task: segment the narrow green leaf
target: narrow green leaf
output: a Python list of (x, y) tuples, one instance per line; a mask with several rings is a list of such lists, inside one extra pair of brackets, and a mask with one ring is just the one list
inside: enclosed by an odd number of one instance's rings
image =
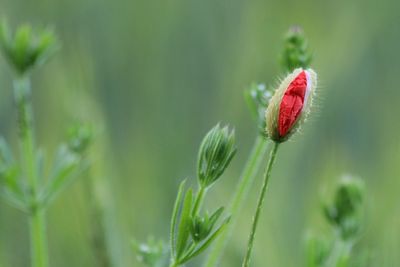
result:
[(210, 246), (210, 245), (223, 231), (228, 224), (230, 220), (230, 216), (228, 217), (227, 217), (216, 231), (212, 234), (210, 236), (203, 244), (190, 254), (183, 258), (180, 262), (182, 264), (195, 257), (201, 253)]
[(187, 180), (183, 180), (180, 185), (178, 191), (173, 210), (171, 220), (170, 236), (171, 256), (173, 258), (175, 258), (176, 254), (176, 244), (175, 246), (176, 237), (175, 230), (176, 232), (178, 213), (183, 194), (183, 191)]
[[(59, 149), (56, 159), (55, 166), (49, 181), (47, 185), (42, 193), (40, 198), (43, 203), (47, 204), (64, 188), (71, 183), (73, 179), (79, 171), (84, 170), (86, 166), (81, 163), (81, 158), (75, 154), (70, 152), (66, 146), (62, 145)], [(78, 168), (80, 166), (83, 168)]]
[(190, 233), (190, 224), (191, 220), (190, 215), (192, 207), (193, 193), (192, 189), (190, 187), (186, 193), (182, 209), (180, 221), (178, 228), (178, 234), (176, 246), (176, 259), (180, 260), (179, 259), (182, 255), (185, 250)]

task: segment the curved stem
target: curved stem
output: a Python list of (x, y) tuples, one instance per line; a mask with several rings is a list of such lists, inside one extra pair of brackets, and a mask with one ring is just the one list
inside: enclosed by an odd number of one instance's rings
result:
[(30, 79), (27, 75), (23, 75), (14, 80), (14, 86), (15, 99), (18, 112), (19, 137), (21, 148), (21, 153), (23, 158), (24, 170), (30, 189), (30, 217), (29, 221), (31, 237), (31, 258), (33, 267), (48, 267), (48, 257), (46, 240), (45, 213), (37, 201), (39, 180), (37, 176), (36, 160), (34, 139), (33, 122), (33, 113), (31, 99)]
[(212, 267), (217, 266), (218, 261), (221, 256), (226, 245), (230, 237), (236, 221), (238, 213), (239, 213), (248, 194), (249, 188), (251, 187), (260, 167), (263, 158), (267, 150), (267, 145), (268, 143), (265, 138), (259, 135), (255, 140), (247, 161), (243, 170), (240, 181), (231, 200), (231, 205), (228, 211), (229, 214), (231, 214), (231, 220), (226, 230), (222, 232), (215, 242), (213, 249), (210, 252), (206, 261), (203, 266), (206, 267)]
[(260, 195), (258, 201), (256, 210), (252, 225), (245, 257), (243, 261), (242, 267), (248, 267), (250, 263), (250, 259), (256, 232), (257, 227), (259, 219), (263, 205), (267, 187), (268, 183), (271, 173), (272, 167), (274, 163), (277, 151), (279, 145), (278, 143), (274, 143), (267, 166), (264, 177), (264, 180)]

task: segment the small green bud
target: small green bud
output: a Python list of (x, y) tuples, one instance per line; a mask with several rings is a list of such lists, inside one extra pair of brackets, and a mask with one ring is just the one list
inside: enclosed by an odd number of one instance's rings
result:
[(205, 217), (201, 217), (196, 215), (192, 220), (190, 231), (193, 239), (196, 243), (200, 242), (209, 236), (215, 225), (215, 224), (223, 212), (224, 208), (222, 207), (217, 210), (210, 216), (206, 211)]
[(324, 207), (325, 215), (329, 222), (337, 226), (341, 232), (343, 238), (346, 239), (353, 237), (358, 233), (361, 227), (363, 210), (364, 188), (364, 184), (362, 180), (346, 176), (345, 176), (339, 184), (336, 190), (333, 204)]
[(39, 30), (41, 31), (34, 32), (30, 25), (21, 25), (16, 31), (14, 35), (10, 33), (7, 23), (4, 20), (0, 27), (0, 45), (5, 56), (19, 74), (24, 74), (32, 68), (37, 65), (43, 64), (54, 52), (58, 47), (57, 41), (52, 31), (47, 29)]
[(133, 241), (133, 247), (137, 255), (137, 260), (145, 264), (150, 267), (163, 267), (167, 265), (168, 259), (168, 250), (165, 245), (163, 241), (158, 241), (154, 240), (151, 236), (146, 243), (139, 244)]
[(92, 130), (90, 126), (88, 125), (81, 124), (77, 124), (72, 127), (68, 130), (68, 146), (70, 150), (78, 154), (80, 154), (84, 153), (90, 144), (92, 139)]
[(289, 30), (285, 38), (284, 43), (284, 48), (281, 56), (281, 60), (282, 66), (285, 71), (290, 72), (297, 68), (301, 68), (306, 69), (310, 67), (311, 62), (312, 58), (311, 54), (308, 50), (308, 44), (307, 40), (304, 35), (302, 28), (298, 26), (292, 26)]
[(235, 143), (234, 131), (229, 131), (228, 127), (221, 128), (219, 124), (213, 128), (209, 131), (203, 140), (200, 147), (198, 159), (198, 168), (197, 172), (200, 185), (207, 187), (214, 183), (223, 173), (231, 161), (236, 152)]
[(267, 89), (266, 85), (261, 83), (260, 84), (252, 83), (249, 88), (245, 90), (245, 98), (250, 109), (253, 115), (257, 122), (259, 133), (264, 136), (267, 137), (265, 129), (266, 127), (265, 115), (265, 111), (272, 96), (272, 90)]

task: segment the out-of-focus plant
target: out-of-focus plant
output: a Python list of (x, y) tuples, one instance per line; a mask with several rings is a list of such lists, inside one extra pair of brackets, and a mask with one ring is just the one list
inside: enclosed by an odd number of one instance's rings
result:
[[(197, 172), (198, 190), (194, 193), (192, 187), (186, 188), (186, 179), (180, 185), (174, 206), (171, 219), (170, 240), (169, 246), (170, 256), (169, 266), (174, 267), (181, 266), (188, 262), (200, 254), (209, 247), (214, 240), (221, 234), (229, 222), (230, 216), (227, 217), (218, 224), (218, 220), (222, 215), (224, 208), (222, 207), (210, 214), (207, 211), (202, 214), (201, 207), (207, 192), (222, 175), (230, 163), (236, 152), (234, 132), (229, 130), (228, 127), (221, 127), (217, 125), (210, 130), (204, 138), (200, 146), (198, 157)], [(163, 253), (164, 249), (161, 243), (156, 243), (152, 242), (135, 246), (137, 251), (139, 260), (151, 267), (163, 266)]]
[(348, 176), (344, 176), (337, 185), (332, 203), (323, 205), (323, 213), (332, 230), (332, 236), (327, 237), (323, 237), (315, 235), (308, 238), (307, 243), (307, 267), (337, 267), (360, 266), (356, 263), (362, 262), (362, 258), (358, 258), (352, 252), (354, 247), (359, 239), (361, 230), (364, 224), (364, 209), (365, 187), (363, 181), (360, 179)]
[[(254, 144), (241, 175), (241, 179), (233, 196), (228, 210), (232, 217), (231, 222), (227, 229), (216, 241), (204, 265), (206, 267), (211, 267), (218, 266), (218, 262), (227, 243), (243, 204), (247, 197), (250, 188), (254, 181), (257, 174), (261, 167), (264, 156), (266, 153), (268, 140), (270, 139), (266, 130), (266, 124), (265, 113), (268, 107), (274, 92), (273, 88), (262, 83), (252, 83), (244, 93), (245, 99), (257, 125), (258, 131)], [(281, 56), (281, 64), (284, 72), (291, 72), (300, 67), (307, 69), (311, 63), (311, 58), (306, 39), (302, 30), (298, 25), (290, 28), (284, 40), (283, 49)]]
[[(85, 174), (86, 178), (84, 181), (85, 194), (89, 208), (89, 216), (90, 228), (89, 232), (92, 250), (95, 257), (96, 266), (103, 267), (107, 267), (114, 266), (111, 257), (111, 246), (108, 241), (106, 234), (107, 233), (105, 217), (105, 209), (102, 198), (100, 200), (95, 187), (101, 185), (101, 181), (97, 178), (92, 176), (89, 169)], [(70, 150), (80, 154), (86, 159), (89, 155), (85, 153), (90, 145), (94, 137), (94, 130), (92, 125), (80, 122), (75, 124), (69, 128), (67, 133), (68, 141), (68, 146)]]
[(31, 79), (32, 70), (45, 63), (59, 46), (56, 38), (51, 30), (46, 29), (34, 31), (29, 25), (20, 26), (13, 35), (10, 31), (5, 21), (0, 28), (0, 44), (3, 54), (15, 71), (13, 82), (14, 86), (14, 93), (19, 131), (18, 138), (20, 151), (18, 159), (13, 156), (9, 147), (3, 138), (0, 142), (0, 194), (8, 202), (28, 215), (31, 239), (31, 259), (33, 267), (45, 267), (49, 265), (46, 236), (46, 222), (45, 217), (47, 209), (56, 196), (65, 189), (82, 170), (87, 167), (88, 162), (82, 157), (86, 146), (81, 137), (76, 137), (75, 142), (60, 144), (54, 159), (53, 165), (49, 173), (45, 173), (44, 162), (44, 156), (42, 150), (38, 149), (35, 138), (34, 121), (34, 116), (32, 104)]
[(285, 72), (290, 72), (299, 67), (306, 69), (310, 66), (312, 59), (312, 55), (310, 51), (309, 52), (308, 42), (305, 36), (302, 28), (298, 26), (292, 26), (285, 37), (284, 46), (281, 56), (281, 63), (282, 67)]

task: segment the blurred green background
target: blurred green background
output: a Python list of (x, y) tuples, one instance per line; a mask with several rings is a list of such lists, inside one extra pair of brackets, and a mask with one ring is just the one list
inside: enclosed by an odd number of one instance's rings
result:
[[(304, 28), (314, 55), (313, 67), (319, 73), (320, 85), (315, 112), (301, 133), (279, 151), (257, 237), (253, 266), (301, 267), (304, 260), (304, 235), (310, 229), (326, 233), (326, 227), (320, 212), (320, 202), (342, 174), (347, 173), (364, 178), (368, 187), (367, 222), (360, 245), (373, 251), (370, 266), (400, 267), (400, 139), (399, 134), (400, 92), (398, 83), (400, 55), (399, 2), (394, 0), (344, 1), (180, 0), (153, 1), (149, 0), (38, 0), (34, 1), (0, 0), (0, 15), (6, 17), (13, 27), (26, 22), (36, 26), (53, 25), (62, 43), (62, 48), (49, 64), (34, 73), (34, 104), (39, 145), (46, 148), (47, 160), (51, 161), (56, 144), (63, 140), (66, 127), (77, 118), (92, 121), (101, 130), (95, 141), (93, 174), (105, 177), (113, 200), (108, 204), (114, 208), (111, 221), (120, 238), (116, 254), (121, 266), (141, 266), (135, 259), (130, 243), (132, 239), (145, 240), (149, 234), (167, 239), (170, 215), (178, 184), (184, 177), (191, 177), (194, 185), (196, 153), (202, 137), (217, 122), (227, 123), (236, 129), (239, 151), (230, 168), (210, 194), (210, 206), (228, 203), (257, 131), (243, 100), (243, 89), (254, 80), (274, 85), (282, 75), (278, 60), (284, 34), (291, 25), (298, 24)], [(48, 221), (51, 266), (93, 266), (94, 260), (89, 244), (88, 227), (88, 209), (82, 178), (71, 187), (49, 208)], [(29, 243), (26, 216), (1, 202), (0, 207), (0, 267), (29, 266)], [(257, 179), (220, 267), (240, 266), (262, 176)], [(11, 71), (2, 57), (0, 63), (0, 133), (15, 145), (16, 127), (11, 85)]]

